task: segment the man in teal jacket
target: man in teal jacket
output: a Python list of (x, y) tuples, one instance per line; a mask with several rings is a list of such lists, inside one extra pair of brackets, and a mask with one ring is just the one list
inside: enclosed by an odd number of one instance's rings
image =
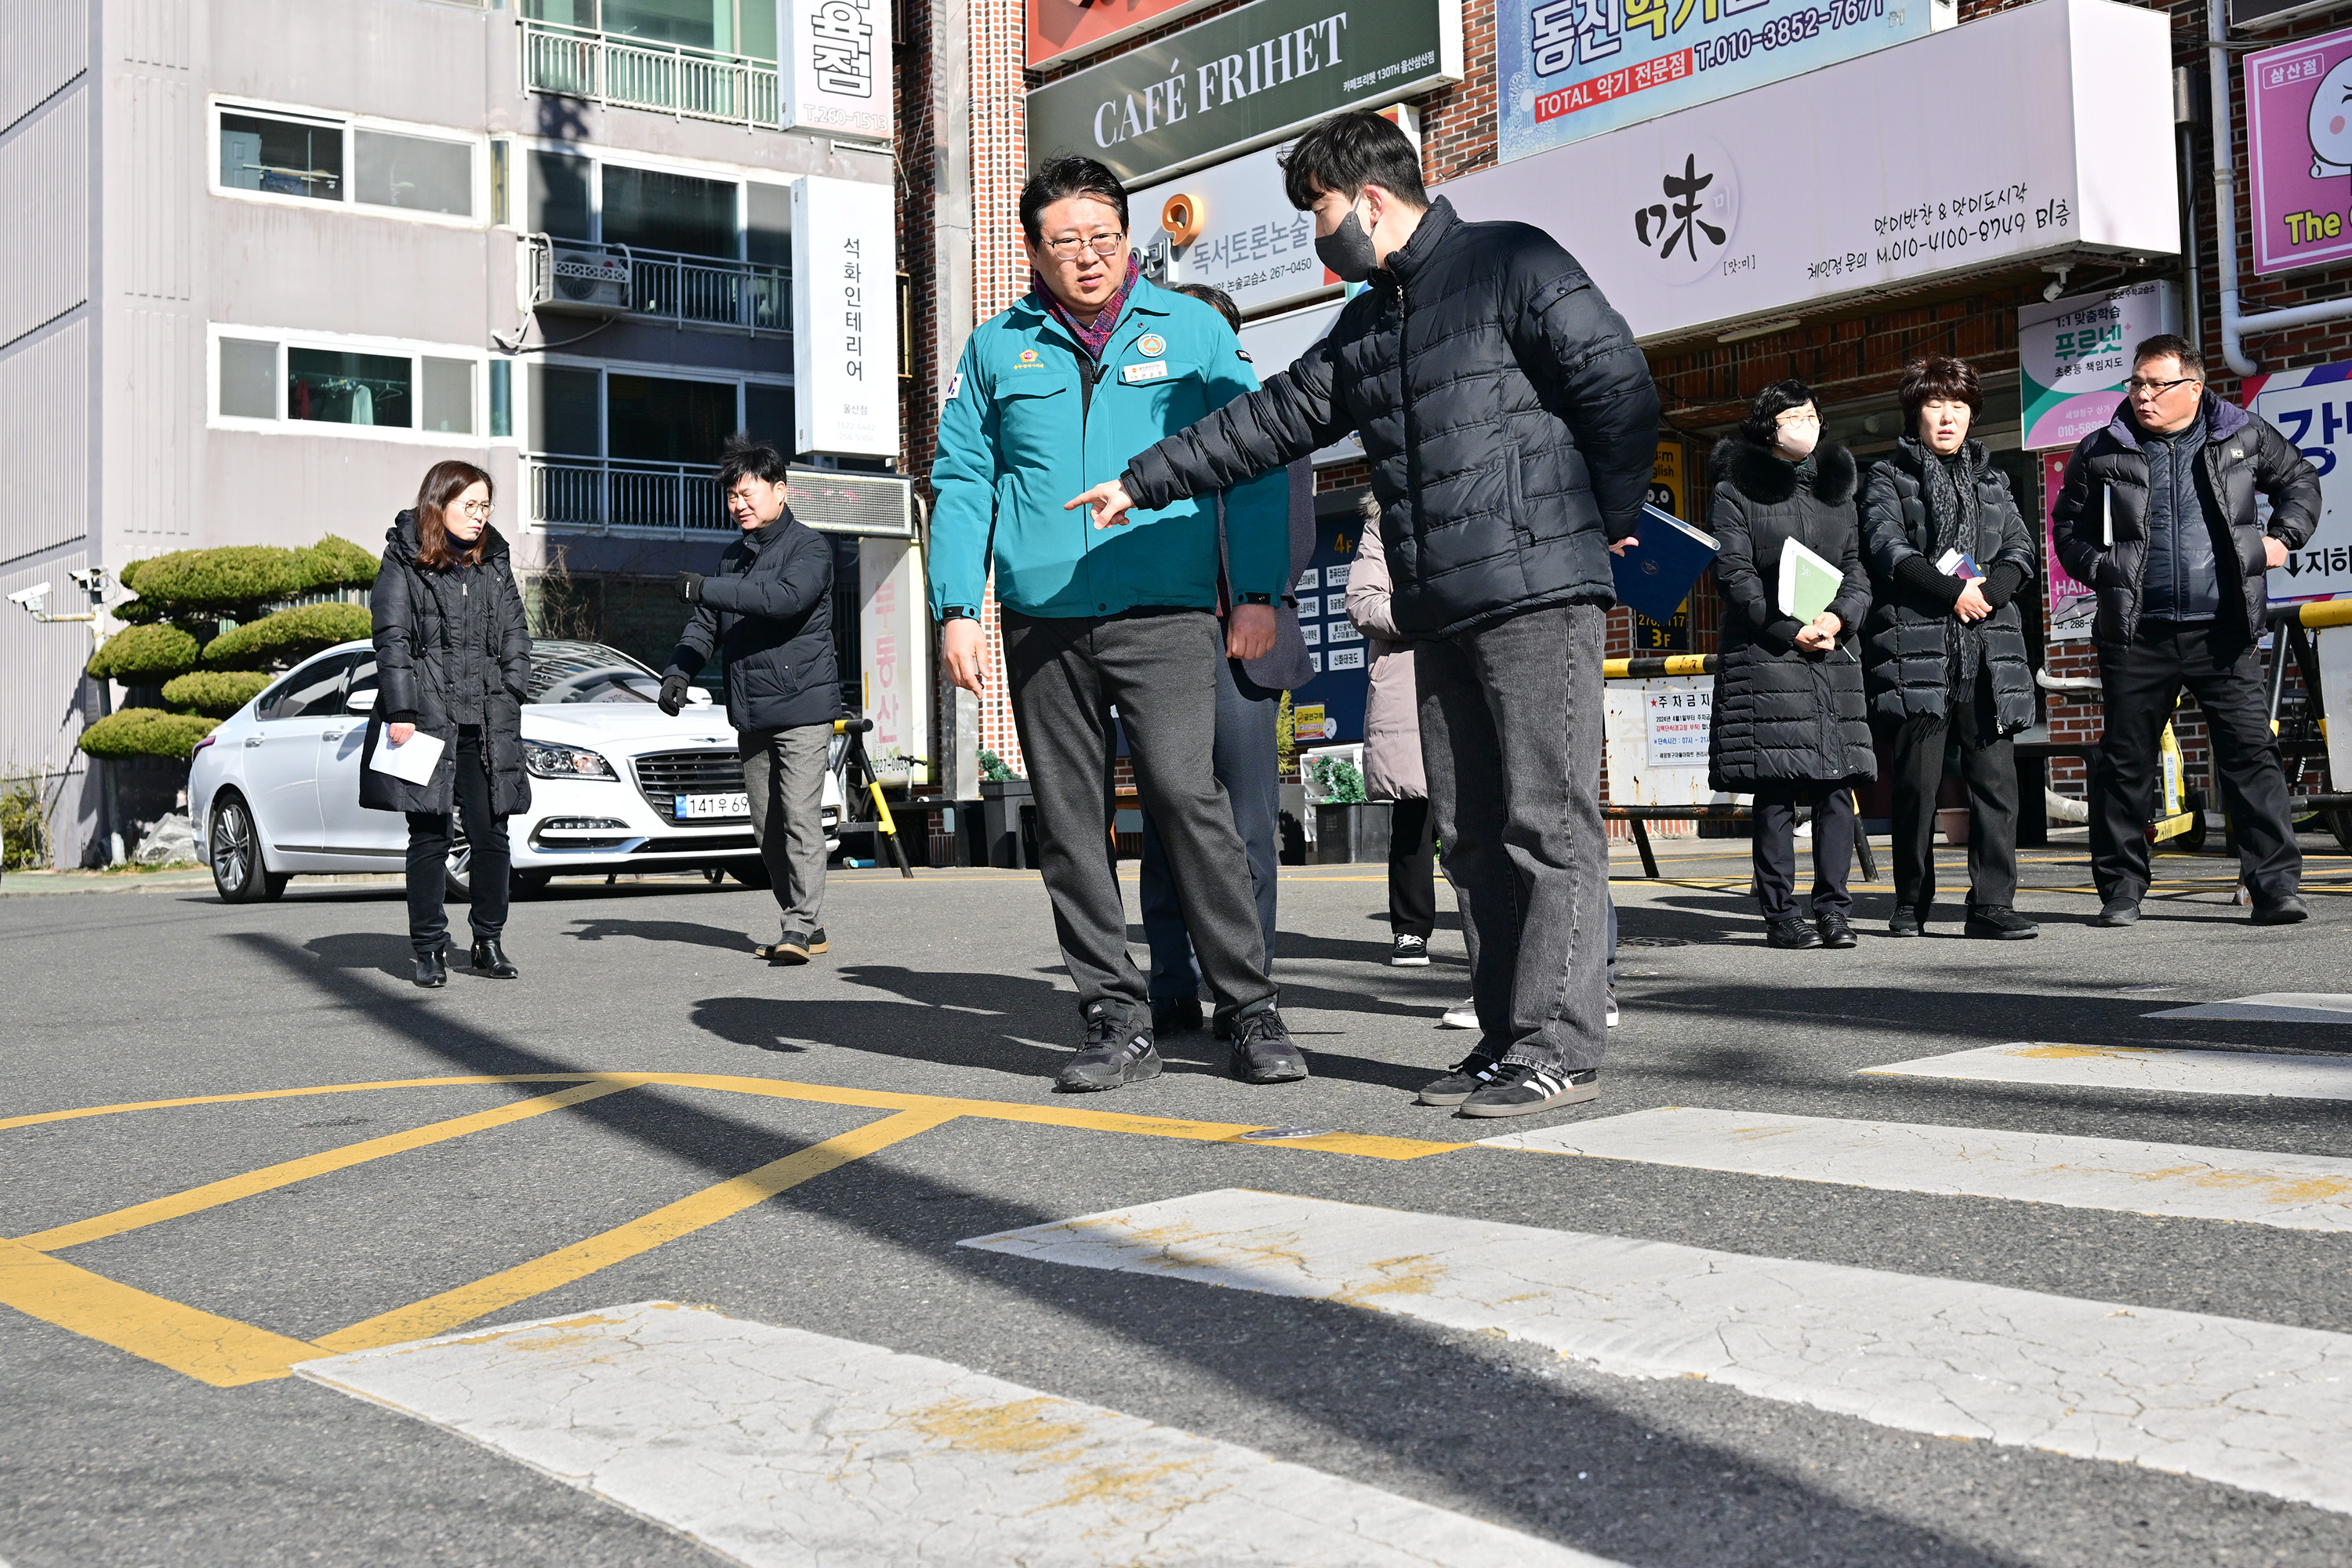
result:
[(1237, 336), (1212, 307), (1142, 279), (1129, 239), (1125, 192), (1113, 174), (1089, 159), (1051, 162), (1024, 187), (1020, 211), (1035, 276), (1032, 293), (972, 333), (942, 405), (933, 487), (929, 594), (950, 679), (978, 695), (983, 685), (979, 606), (992, 565), (1012, 704), (1036, 806), (1040, 862), (1086, 1026), (1084, 1042), (1057, 1081), (1067, 1091), (1109, 1089), (1159, 1074), (1146, 982), (1128, 952), (1126, 910), (1107, 848), (1115, 723), (1124, 729), (1140, 795), (1165, 846), (1200, 965), (1233, 1038), (1232, 1070), (1247, 1082), (1302, 1079), (1307, 1067), (1277, 1015), (1246, 861), (1227, 796), (1212, 772), (1217, 659), (1259, 658), (1271, 647), (1288, 569), (1287, 477), (1277, 471), (1223, 493), (1232, 612), (1221, 628), (1217, 495), (1184, 500), (1118, 531), (1100, 531), (1065, 500), (1120, 471), (1129, 456), (1258, 386)]

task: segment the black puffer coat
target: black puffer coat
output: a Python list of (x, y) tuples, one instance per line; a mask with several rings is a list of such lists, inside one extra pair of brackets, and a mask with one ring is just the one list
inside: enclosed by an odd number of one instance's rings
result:
[[(459, 710), (479, 711), (484, 758), (492, 785), (493, 809), (502, 816), (528, 810), (532, 795), (520, 748), (520, 710), (528, 691), (530, 642), (521, 595), (512, 574), (508, 546), (494, 528), (485, 530), (482, 565), (473, 573), (426, 569), (416, 562), (420, 542), (414, 511), (403, 510), (391, 530), (371, 599), (380, 692), (362, 748), (360, 804), (370, 809), (446, 815), (453, 811)], [(418, 786), (371, 767), (384, 725), (397, 716), (447, 743), (430, 783)]]
[(832, 616), (834, 574), (832, 541), (797, 521), (786, 506), (776, 520), (735, 540), (723, 552), (715, 574), (703, 580), (700, 603), (677, 646), (666, 674), (692, 679), (716, 652), (724, 671), (729, 718), (740, 731), (768, 731), (832, 721), (844, 716)]
[(2032, 723), (2035, 713), (2032, 675), (2016, 595), (2035, 577), (2035, 539), (2019, 512), (2006, 475), (1990, 464), (1981, 443), (1970, 441), (1962, 448), (1968, 469), (1976, 475), (1977, 526), (1974, 538), (1960, 538), (1958, 521), (1931, 515), (1927, 464), (1940, 460), (1915, 439), (1906, 438), (1888, 458), (1873, 468), (1864, 487), (1860, 511), (1864, 556), (1876, 598), (1865, 626), (1864, 661), (1871, 717), (1886, 724), (1946, 713), (1949, 679), (1948, 639), (1960, 626), (1953, 612), (1961, 582), (1932, 569), (1946, 549), (1958, 548), (1971, 555), (1987, 576), (1981, 590), (1995, 606), (1993, 615), (1976, 623), (1991, 680), (1999, 733), (2011, 734)]
[[(2293, 442), (2269, 423), (2208, 392), (2202, 397), (2208, 439), (2199, 456), (2203, 482), (2198, 487), (2210, 527), (2217, 498), (2231, 547), (2218, 561), (2227, 617), (2242, 635), (2260, 633), (2267, 616), (2265, 535), (2281, 539), (2292, 554), (2308, 542), (2319, 521), (2322, 488), (2316, 472)], [(2070, 458), (2051, 521), (2053, 544), (2068, 573), (2096, 592), (2099, 604), (2093, 635), (2098, 643), (2128, 643), (2137, 630), (2147, 552), (2148, 465), (2126, 402), (2108, 426), (2083, 439)], [(2258, 492), (2273, 508), (2266, 525), (2255, 514)], [(2109, 497), (2112, 500), (2113, 547), (2105, 544)]]
[[(1736, 433), (1718, 443), (1710, 458), (1713, 496), (1709, 527), (1722, 547), (1713, 564), (1724, 605), (1710, 743), (1710, 783), (1714, 789), (1747, 793), (1767, 781), (1823, 781), (1874, 777), (1875, 766), (1856, 644), (1870, 601), (1854, 504), (1855, 463), (1845, 448), (1825, 444), (1801, 468)], [(1824, 654), (1807, 653), (1794, 645), (1802, 625), (1779, 609), (1780, 558), (1791, 538), (1843, 569), (1843, 587), (1829, 607), (1843, 625), (1835, 647)]]
[(1607, 542), (1633, 534), (1654, 462), (1659, 401), (1645, 362), (1626, 324), (1570, 254), (1541, 229), (1517, 223), (1465, 223), (1441, 197), (1364, 291), (1344, 308), (1328, 335), (1261, 388), (1137, 456), (1122, 480), (1131, 498), (1147, 510), (1232, 486), (1360, 431), (1372, 467), (1398, 628), (1410, 641), (1447, 636), (1550, 605), (1614, 603)]

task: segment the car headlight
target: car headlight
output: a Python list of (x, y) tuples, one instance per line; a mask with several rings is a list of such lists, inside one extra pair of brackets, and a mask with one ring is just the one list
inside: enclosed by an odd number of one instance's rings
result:
[(552, 779), (591, 779), (617, 780), (617, 775), (606, 758), (591, 750), (553, 742), (525, 741), (523, 748), (527, 770), (535, 776)]

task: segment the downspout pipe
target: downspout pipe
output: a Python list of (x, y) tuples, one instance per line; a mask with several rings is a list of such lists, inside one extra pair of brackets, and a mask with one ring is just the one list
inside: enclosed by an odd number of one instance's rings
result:
[(2241, 312), (2236, 196), (2234, 184), (2231, 97), (2231, 63), (2227, 31), (2227, 0), (2208, 0), (2209, 69), (2212, 119), (2212, 167), (2217, 233), (2214, 263), (2220, 297), (2222, 358), (2232, 372), (2243, 378), (2260, 374), (2260, 365), (2244, 348), (2244, 338), (2352, 317), (2352, 297), (2248, 315)]

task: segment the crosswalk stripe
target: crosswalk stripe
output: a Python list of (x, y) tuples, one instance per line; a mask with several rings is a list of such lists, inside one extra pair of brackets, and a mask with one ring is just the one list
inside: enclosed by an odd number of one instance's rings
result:
[(2352, 1336), (1898, 1273), (1226, 1189), (966, 1241), (962, 1245), (1065, 1265), (1119, 1270), (1387, 1311), (1465, 1331), (1501, 1331), (1615, 1373), (1643, 1378), (1702, 1377), (1768, 1398), (1851, 1415), (1888, 1427), (2142, 1465), (2352, 1513)]
[(2271, 993), (2186, 1006), (2143, 1015), (2147, 1017), (2352, 1025), (2352, 994), (2328, 994)]
[(1863, 1074), (2047, 1085), (2137, 1089), (2167, 1092), (2352, 1100), (2352, 1057), (2272, 1054), (2165, 1047), (2113, 1047), (2047, 1042), (2021, 1042), (1982, 1047), (1863, 1068)]
[(1880, 1189), (2037, 1202), (2125, 1213), (2247, 1222), (2295, 1230), (2352, 1232), (2352, 1160), (2000, 1130), (1858, 1121), (1688, 1108), (1662, 1108), (1484, 1140), (1490, 1146)]
[(1033, 1568), (1149, 1563), (1282, 1563), (1318, 1568), (1475, 1568), (1502, 1562), (1538, 1568), (1622, 1568), (1601, 1558), (1246, 1449), (1044, 1393), (945, 1362), (664, 1302), (646, 1302), (303, 1363), (297, 1374), (443, 1426), (661, 1523), (753, 1568), (824, 1563), (831, 1568), (1011, 1564)]

